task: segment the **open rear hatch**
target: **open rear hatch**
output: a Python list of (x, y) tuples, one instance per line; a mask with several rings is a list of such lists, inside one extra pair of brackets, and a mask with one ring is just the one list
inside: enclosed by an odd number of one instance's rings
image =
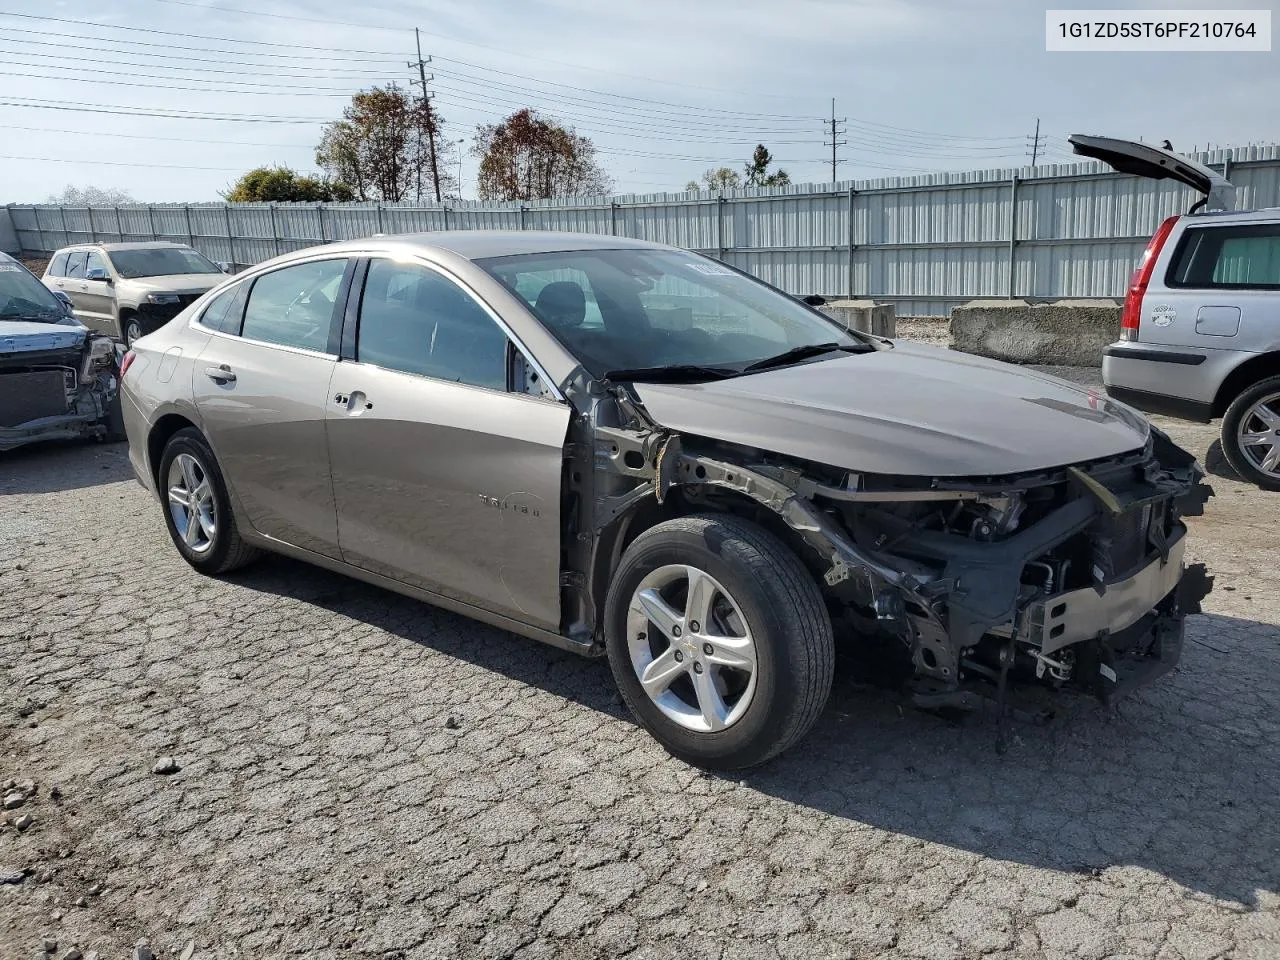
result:
[(1205, 166), (1169, 150), (1143, 143), (1119, 139), (1078, 134), (1073, 134), (1068, 139), (1076, 154), (1102, 161), (1117, 171), (1152, 179), (1171, 179), (1189, 186), (1201, 194), (1203, 199), (1192, 208), (1191, 213), (1203, 206), (1209, 210), (1233, 210), (1235, 200), (1235, 187), (1220, 174)]

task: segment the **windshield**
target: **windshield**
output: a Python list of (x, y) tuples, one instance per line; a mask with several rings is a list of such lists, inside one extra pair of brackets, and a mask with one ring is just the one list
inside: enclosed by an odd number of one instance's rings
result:
[(740, 374), (750, 367), (840, 355), (835, 351), (869, 349), (867, 343), (785, 294), (708, 258), (686, 252), (642, 249), (615, 249), (543, 253), (483, 259), (475, 262), (520, 297), (594, 377), (624, 372), (639, 380), (659, 370), (693, 380)]
[(56, 323), (67, 322), (69, 318), (64, 306), (45, 286), (23, 267), (17, 263), (0, 261), (0, 320), (25, 320)]
[(184, 248), (145, 248), (141, 249), (111, 251), (108, 255), (117, 273), (125, 279), (188, 274), (217, 274), (222, 272), (218, 266), (195, 250)]

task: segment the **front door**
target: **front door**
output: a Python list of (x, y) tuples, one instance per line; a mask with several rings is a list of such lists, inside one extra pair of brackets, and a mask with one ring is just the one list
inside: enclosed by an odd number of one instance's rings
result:
[(350, 260), (332, 257), (293, 265), (264, 274), (252, 281), (246, 298), (236, 286), (210, 302), (199, 322), (214, 331), (193, 369), (193, 390), (206, 434), (247, 521), (261, 534), (335, 559), (339, 558), (335, 510), (329, 472), (325, 422), (329, 384), (337, 360), (335, 322), (345, 296)]
[(80, 308), (87, 326), (107, 335), (123, 338), (123, 329), (118, 328), (116, 321), (114, 282), (104, 256), (96, 250), (87, 253), (84, 279), (79, 282)]
[(329, 446), (342, 554), (347, 563), (553, 631), (559, 627), (560, 505), (563, 450), (571, 411), (565, 403), (512, 389), (508, 351), (517, 349), (487, 310), (452, 278), (420, 264), (373, 259), (364, 280), (355, 348), (336, 365), (329, 393)]

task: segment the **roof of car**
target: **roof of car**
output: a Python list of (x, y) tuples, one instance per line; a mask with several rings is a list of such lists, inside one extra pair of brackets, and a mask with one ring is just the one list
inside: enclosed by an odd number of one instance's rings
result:
[(140, 241), (138, 242), (103, 242), (74, 244), (61, 248), (58, 252), (70, 250), (95, 249), (101, 249), (107, 251), (119, 251), (143, 249), (182, 248), (188, 248), (187, 244), (168, 241)]
[(355, 248), (368, 249), (372, 242), (388, 246), (429, 247), (447, 250), (466, 259), (477, 259), (525, 254), (602, 249), (666, 249), (661, 244), (609, 235), (546, 231), (495, 230), (462, 230), (379, 236), (328, 245), (333, 249)]

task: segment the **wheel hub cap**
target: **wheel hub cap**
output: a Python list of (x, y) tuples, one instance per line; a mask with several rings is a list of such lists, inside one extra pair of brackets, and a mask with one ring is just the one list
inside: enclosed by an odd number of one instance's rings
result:
[(685, 728), (701, 732), (717, 732), (737, 722), (748, 709), (756, 689), (756, 653), (753, 637), (738, 604), (723, 586), (706, 572), (683, 563), (660, 567), (646, 576), (633, 593), (627, 612), (628, 648), (632, 665), (644, 691), (664, 715)]
[(201, 463), (193, 455), (182, 453), (176, 456), (169, 467), (167, 480), (168, 486), (167, 495), (170, 513), (175, 528), (185, 544), (193, 553), (202, 554), (211, 549), (216, 532), (216, 505), (208, 475)]
[(1280, 392), (1260, 398), (1241, 418), (1237, 430), (1237, 438), (1241, 450), (1256, 468), (1271, 477), (1280, 479)]

